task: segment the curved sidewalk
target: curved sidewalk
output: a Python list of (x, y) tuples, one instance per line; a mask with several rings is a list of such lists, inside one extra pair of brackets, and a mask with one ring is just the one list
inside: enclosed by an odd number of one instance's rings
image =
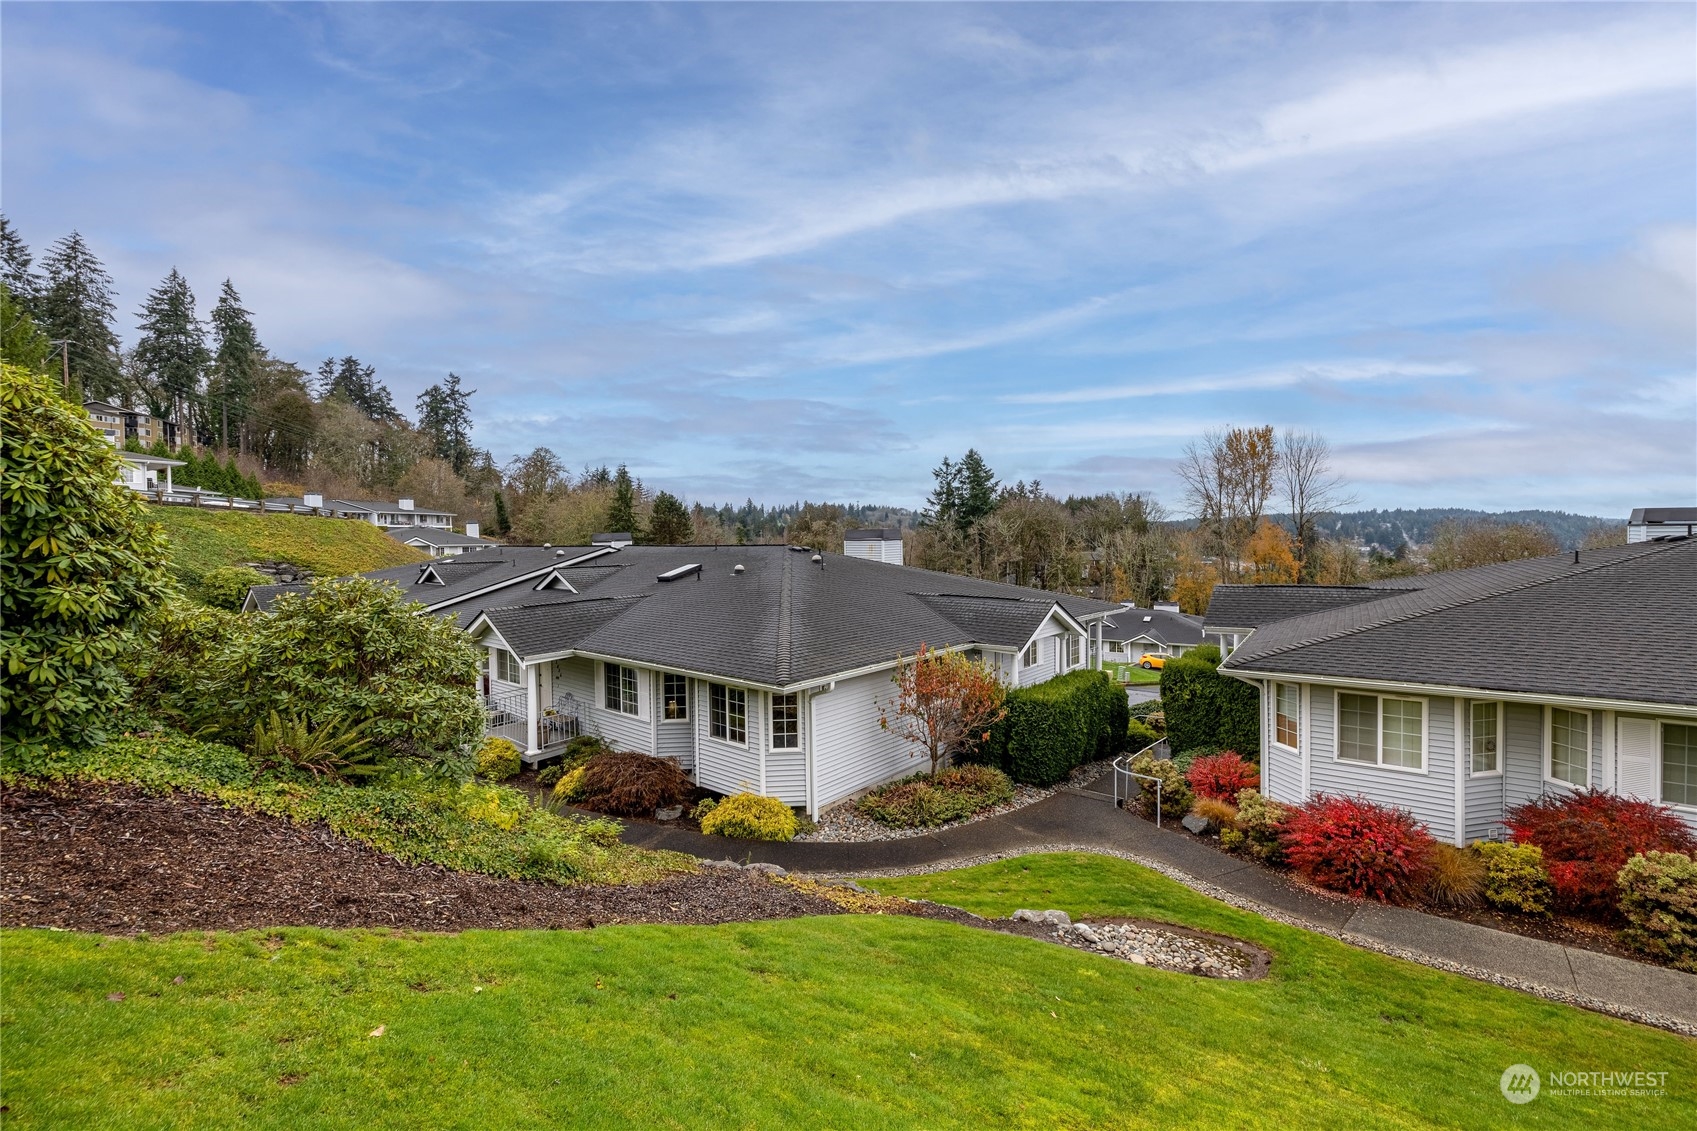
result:
[(1697, 1036), (1697, 976), (1406, 909), (1314, 895), (1286, 882), (1279, 875), (1115, 808), (1103, 794), (1064, 789), (1049, 798), (1004, 815), (921, 836), (889, 841), (854, 843), (780, 843), (735, 841), (662, 825), (627, 824), (621, 838), (633, 845), (684, 852), (702, 858), (774, 863), (790, 871), (844, 875), (929, 869), (1054, 846), (1136, 856), (1211, 894), (1223, 894), (1287, 922), (1437, 966), (1624, 1016), (1673, 1020), (1675, 1029)]

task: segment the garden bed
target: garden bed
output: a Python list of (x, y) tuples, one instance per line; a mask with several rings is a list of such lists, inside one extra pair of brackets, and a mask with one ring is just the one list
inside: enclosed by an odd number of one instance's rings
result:
[(1014, 797), (1011, 801), (982, 810), (968, 817), (928, 827), (898, 828), (870, 819), (857, 812), (852, 802), (840, 804), (822, 813), (813, 830), (794, 837), (796, 841), (852, 843), (889, 841), (930, 835), (1012, 812), (1049, 797), (1064, 788), (1080, 788), (1106, 771), (1110, 763), (1102, 760), (1077, 767), (1066, 780), (1050, 788), (1016, 784)]

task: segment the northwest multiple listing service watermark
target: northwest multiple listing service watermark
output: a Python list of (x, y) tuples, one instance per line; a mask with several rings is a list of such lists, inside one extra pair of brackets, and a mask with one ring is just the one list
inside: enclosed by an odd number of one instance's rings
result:
[(1499, 1087), (1504, 1098), (1511, 1104), (1526, 1104), (1541, 1097), (1665, 1097), (1668, 1072), (1636, 1070), (1557, 1070), (1541, 1074), (1529, 1065), (1515, 1064), (1505, 1069), (1500, 1078)]

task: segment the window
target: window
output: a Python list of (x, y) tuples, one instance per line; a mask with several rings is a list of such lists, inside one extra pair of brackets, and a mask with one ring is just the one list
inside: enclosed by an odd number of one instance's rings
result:
[(688, 712), (687, 677), (667, 672), (663, 677), (663, 719), (670, 721), (688, 720)]
[(1031, 667), (1038, 664), (1040, 653), (1040, 641), (1033, 640), (1022, 655), (1020, 662), (1022, 667)]
[(746, 691), (717, 684), (711, 684), (710, 689), (710, 737), (737, 743), (747, 743), (746, 719)]
[(638, 677), (635, 669), (612, 663), (604, 663), (604, 704), (606, 709), (633, 716), (638, 714)]
[(1470, 709), (1470, 737), (1471, 773), (1476, 775), (1498, 773), (1501, 768), (1499, 757), (1501, 707), (1496, 702), (1474, 702)]
[(498, 649), (493, 652), (495, 678), (502, 682), (513, 684), (521, 683), (521, 668), (515, 656), (509, 651), (502, 649)]
[(1298, 685), (1277, 683), (1275, 693), (1275, 742), (1294, 751), (1300, 749), (1300, 689)]
[(1672, 724), (1668, 723), (1662, 726), (1662, 800), (1670, 804), (1697, 805), (1697, 725)]
[(798, 749), (800, 745), (799, 738), (799, 695), (795, 693), (781, 694), (775, 693), (772, 697), (771, 712), (772, 716), (771, 745), (773, 749)]
[(1078, 666), (1082, 659), (1081, 650), (1082, 641), (1079, 636), (1069, 634), (1066, 638), (1066, 665), (1069, 669)]
[(1589, 783), (1590, 719), (1588, 712), (1551, 708), (1549, 715), (1549, 778), (1583, 787)]
[(1414, 770), (1424, 770), (1424, 701), (1340, 692), (1338, 696), (1337, 745), (1336, 757), (1340, 759)]

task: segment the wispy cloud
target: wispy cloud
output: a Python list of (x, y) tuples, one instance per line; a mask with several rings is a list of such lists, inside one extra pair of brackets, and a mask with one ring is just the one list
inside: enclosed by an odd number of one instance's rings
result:
[(1191, 396), (1202, 393), (1282, 389), (1313, 383), (1339, 383), (1463, 377), (1472, 373), (1471, 367), (1458, 363), (1416, 363), (1363, 359), (1295, 363), (1247, 373), (1162, 378), (1118, 385), (1005, 395), (998, 398), (1001, 402), (1016, 404), (1083, 404), (1151, 397)]

